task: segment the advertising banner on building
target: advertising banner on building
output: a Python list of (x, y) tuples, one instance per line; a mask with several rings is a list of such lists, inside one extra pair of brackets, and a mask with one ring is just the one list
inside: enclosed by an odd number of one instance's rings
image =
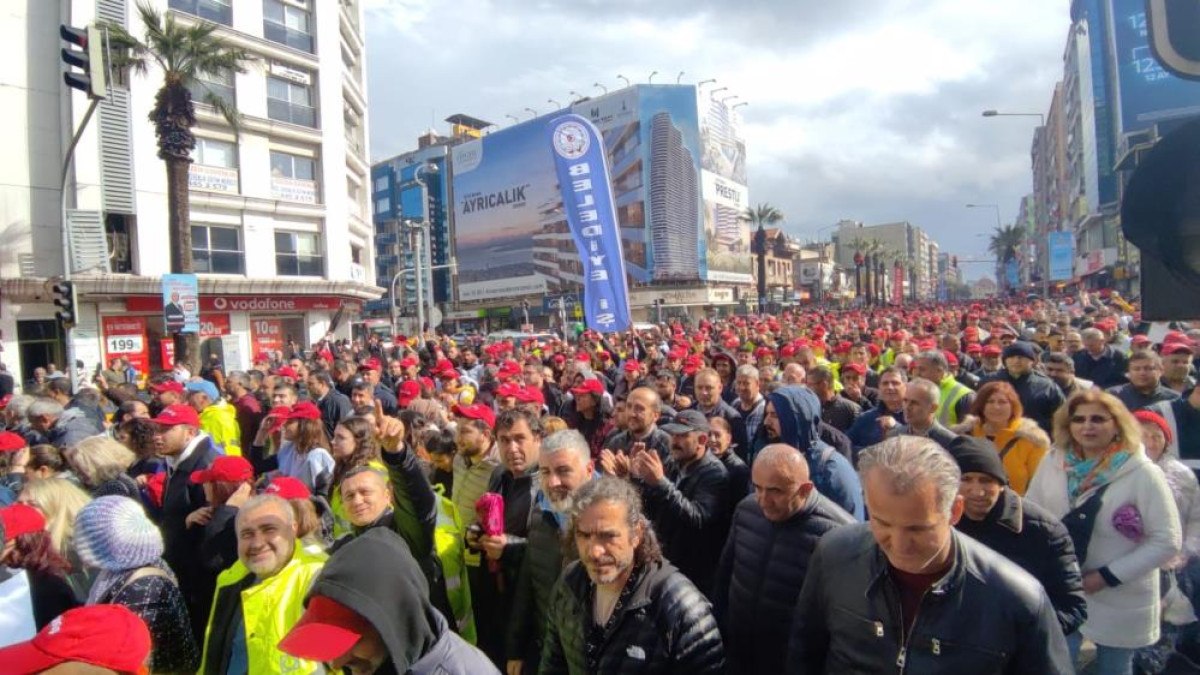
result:
[(615, 214), (605, 150), (599, 131), (586, 119), (579, 115), (569, 114), (557, 118), (548, 125), (547, 130), (561, 193), (564, 213), (581, 262), (584, 285), (583, 303), (586, 322), (589, 328), (603, 332), (625, 331), (631, 324), (628, 293), (619, 226)]
[(106, 366), (115, 358), (119, 357), (130, 363), (140, 373), (150, 373), (150, 348), (147, 338), (147, 328), (146, 317), (104, 316), (102, 320), (102, 327), (104, 351), (104, 362)]
[(256, 355), (266, 352), (282, 351), (284, 344), (283, 322), (279, 319), (256, 319), (250, 320), (251, 332), (251, 352)]
[(199, 333), (199, 314), (200, 310), (198, 280), (195, 274), (168, 274), (162, 276), (162, 300), (165, 329), (166, 333)]
[(1118, 133), (1123, 134), (1143, 130), (1158, 122), (1200, 114), (1200, 82), (1188, 81), (1171, 74), (1159, 64), (1150, 47), (1144, 0), (1111, 0), (1112, 57), (1115, 61), (1118, 92)]
[(1048, 240), (1049, 280), (1054, 281), (1072, 280), (1073, 276), (1074, 258), (1074, 235), (1070, 232), (1049, 232)]
[[(552, 155), (546, 151), (545, 126), (566, 110), (517, 124), (454, 147), (451, 152), (455, 238), (460, 301), (468, 303), (522, 295), (578, 293), (585, 280), (567, 222)], [(633, 86), (602, 97), (578, 101), (568, 111), (588, 119), (600, 133), (609, 168), (610, 186), (629, 283), (647, 283), (656, 280), (701, 280), (705, 268), (699, 129), (694, 86)]]
[(703, 199), (703, 218), (705, 279), (718, 282), (751, 283), (753, 279), (751, 266), (749, 225), (742, 217), (748, 207), (745, 142), (742, 136), (740, 114), (720, 100), (707, 95), (698, 95), (701, 156), (701, 179)]

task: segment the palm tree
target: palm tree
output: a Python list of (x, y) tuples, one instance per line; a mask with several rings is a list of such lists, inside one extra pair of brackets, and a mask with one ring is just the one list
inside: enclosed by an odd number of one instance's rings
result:
[(989, 241), (988, 250), (997, 257), (997, 274), (1002, 286), (1007, 285), (1007, 280), (1003, 272), (1010, 260), (1020, 259), (1020, 250), (1025, 238), (1025, 230), (1018, 225), (1009, 225), (996, 228)]
[(775, 225), (783, 220), (783, 215), (779, 210), (769, 204), (761, 203), (754, 207), (748, 207), (739, 219), (757, 227), (754, 239), (757, 251), (757, 271), (758, 313), (762, 315), (765, 311), (767, 301), (766, 258), (766, 240), (765, 227)]
[[(154, 124), (158, 143), (158, 157), (164, 161), (167, 174), (167, 193), (171, 273), (185, 274), (194, 272), (190, 226), (188, 175), (195, 138), (191, 130), (197, 123), (191, 88), (198, 86), (205, 90), (203, 101), (219, 112), (236, 132), (239, 127), (240, 116), (234, 107), (209, 89), (201, 78), (233, 72), (242, 73), (253, 59), (249, 53), (216, 35), (217, 24), (201, 20), (190, 26), (179, 24), (172, 13), (164, 15), (143, 0), (138, 0), (137, 10), (146, 31), (141, 41), (116, 24), (106, 22), (111, 49), (110, 59), (115, 69), (126, 69), (145, 76), (153, 65), (162, 70), (163, 81), (148, 119)], [(199, 335), (193, 334), (175, 334), (175, 358), (196, 372), (199, 365)]]

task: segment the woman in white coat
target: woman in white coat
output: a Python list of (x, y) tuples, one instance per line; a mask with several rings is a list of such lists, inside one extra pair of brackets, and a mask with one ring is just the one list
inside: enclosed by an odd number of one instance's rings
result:
[(1088, 616), (1079, 633), (1068, 639), (1075, 655), (1083, 635), (1098, 646), (1094, 671), (1100, 675), (1130, 674), (1134, 650), (1157, 642), (1160, 635), (1159, 570), (1180, 552), (1182, 535), (1179, 515), (1163, 473), (1147, 458), (1142, 448), (1139, 425), (1123, 404), (1114, 396), (1096, 389), (1075, 393), (1056, 413), (1053, 426), (1055, 448), (1045, 457), (1031, 481), (1025, 498), (1042, 506), (1062, 519), (1072, 536), (1082, 568)]

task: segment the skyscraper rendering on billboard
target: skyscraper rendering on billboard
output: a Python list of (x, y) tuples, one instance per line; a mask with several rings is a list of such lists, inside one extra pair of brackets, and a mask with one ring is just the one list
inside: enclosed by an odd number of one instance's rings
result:
[(655, 113), (652, 119), (650, 177), (651, 226), (654, 248), (654, 279), (659, 280), (673, 279), (688, 280), (699, 280), (699, 234), (696, 226), (698, 221), (699, 191), (693, 156), (683, 143), (683, 134), (675, 127), (669, 112)]

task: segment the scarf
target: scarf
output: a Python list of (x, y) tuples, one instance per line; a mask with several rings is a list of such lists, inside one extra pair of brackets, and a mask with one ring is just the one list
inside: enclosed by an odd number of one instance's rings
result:
[(1131, 456), (1130, 452), (1122, 449), (1120, 443), (1113, 443), (1100, 456), (1093, 458), (1086, 458), (1074, 448), (1065, 453), (1064, 467), (1067, 475), (1068, 496), (1072, 503), (1080, 496), (1091, 489), (1100, 487), (1109, 483), (1114, 475)]
[[(124, 588), (129, 577), (142, 567), (122, 570), (102, 570), (96, 578), (89, 592), (86, 605), (90, 605), (106, 603), (111, 603), (115, 594)], [(162, 570), (174, 583), (178, 583), (175, 576), (165, 561), (161, 558), (146, 566)]]

